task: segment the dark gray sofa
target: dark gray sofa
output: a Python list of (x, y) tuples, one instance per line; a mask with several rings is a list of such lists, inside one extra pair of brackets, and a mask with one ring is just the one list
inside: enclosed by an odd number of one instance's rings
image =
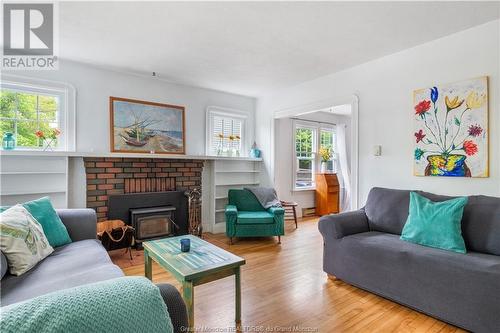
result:
[[(468, 252), (463, 254), (427, 247), (403, 241), (399, 237), (408, 215), (409, 207), (409, 191), (378, 188), (374, 188), (370, 191), (365, 208), (360, 210), (322, 217), (319, 222), (319, 229), (324, 239), (324, 253), (323, 268), (325, 272), (353, 285), (382, 296), (452, 324), (474, 332), (500, 332), (500, 198), (483, 196), (470, 196), (464, 211), (462, 222), (462, 232)], [(415, 191), (434, 201), (442, 201), (452, 198), (424, 192)]]
[[(0, 304), (4, 306), (62, 289), (119, 277), (124, 275), (120, 268), (113, 264), (107, 252), (96, 238), (96, 215), (94, 210), (88, 209), (69, 209), (65, 210), (57, 210), (58, 214), (65, 225), (73, 242), (69, 244), (56, 248), (52, 254), (26, 273), (18, 277), (7, 274), (2, 278), (0, 287), (1, 291)], [(174, 286), (167, 284), (158, 284), (162, 296), (167, 306), (174, 328), (174, 332), (180, 332), (188, 325), (186, 308), (181, 296)], [(7, 263), (3, 254), (1, 254), (1, 266), (2, 271), (7, 268)]]

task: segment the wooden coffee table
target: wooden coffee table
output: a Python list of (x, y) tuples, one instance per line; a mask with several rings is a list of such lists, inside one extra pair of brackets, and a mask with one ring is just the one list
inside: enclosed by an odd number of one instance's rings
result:
[[(236, 325), (241, 324), (241, 289), (240, 266), (245, 265), (245, 259), (237, 256), (197, 237), (190, 235), (185, 235), (144, 242), (145, 276), (152, 281), (152, 259), (156, 262), (163, 268), (174, 276), (178, 281), (182, 283), (182, 295), (187, 307), (189, 323), (190, 328), (194, 328), (194, 286), (202, 284), (233, 275), (235, 276), (235, 317)], [(189, 238), (191, 241), (191, 247), (190, 252), (180, 252), (180, 239)]]

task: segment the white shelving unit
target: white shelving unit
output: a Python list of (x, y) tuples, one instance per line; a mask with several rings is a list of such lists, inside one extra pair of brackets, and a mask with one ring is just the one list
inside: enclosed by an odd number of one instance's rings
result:
[(213, 181), (211, 189), (209, 213), (210, 215), (208, 219), (210, 224), (210, 228), (213, 233), (221, 233), (225, 232), (225, 207), (228, 203), (228, 189), (240, 189), (251, 186), (258, 186), (260, 182), (261, 159), (243, 160), (228, 160), (218, 159), (210, 162), (211, 166), (209, 169), (211, 174), (210, 177)]
[(32, 155), (2, 154), (1, 158), (0, 173), (0, 206), (11, 205), (36, 199), (48, 195), (56, 208), (66, 208), (68, 205), (68, 156), (50, 156)]

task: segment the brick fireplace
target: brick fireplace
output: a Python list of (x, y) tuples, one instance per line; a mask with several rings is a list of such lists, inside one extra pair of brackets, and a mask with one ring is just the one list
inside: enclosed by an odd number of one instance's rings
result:
[(84, 161), (87, 183), (87, 207), (95, 209), (99, 221), (106, 220), (108, 216), (108, 196), (130, 193), (138, 193), (172, 191), (183, 191), (201, 187), (201, 176), (204, 160), (157, 158), (131, 158), (85, 157)]

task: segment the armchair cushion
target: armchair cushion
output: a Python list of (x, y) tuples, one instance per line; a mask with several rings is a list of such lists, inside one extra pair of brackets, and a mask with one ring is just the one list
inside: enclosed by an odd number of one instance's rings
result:
[(266, 211), (239, 211), (237, 217), (238, 217), (237, 222), (239, 224), (270, 224), (274, 223), (274, 215)]
[(259, 202), (253, 193), (247, 190), (243, 189), (230, 189), (228, 192), (228, 201), (229, 205), (233, 205), (237, 207), (238, 210), (245, 211), (266, 211)]

